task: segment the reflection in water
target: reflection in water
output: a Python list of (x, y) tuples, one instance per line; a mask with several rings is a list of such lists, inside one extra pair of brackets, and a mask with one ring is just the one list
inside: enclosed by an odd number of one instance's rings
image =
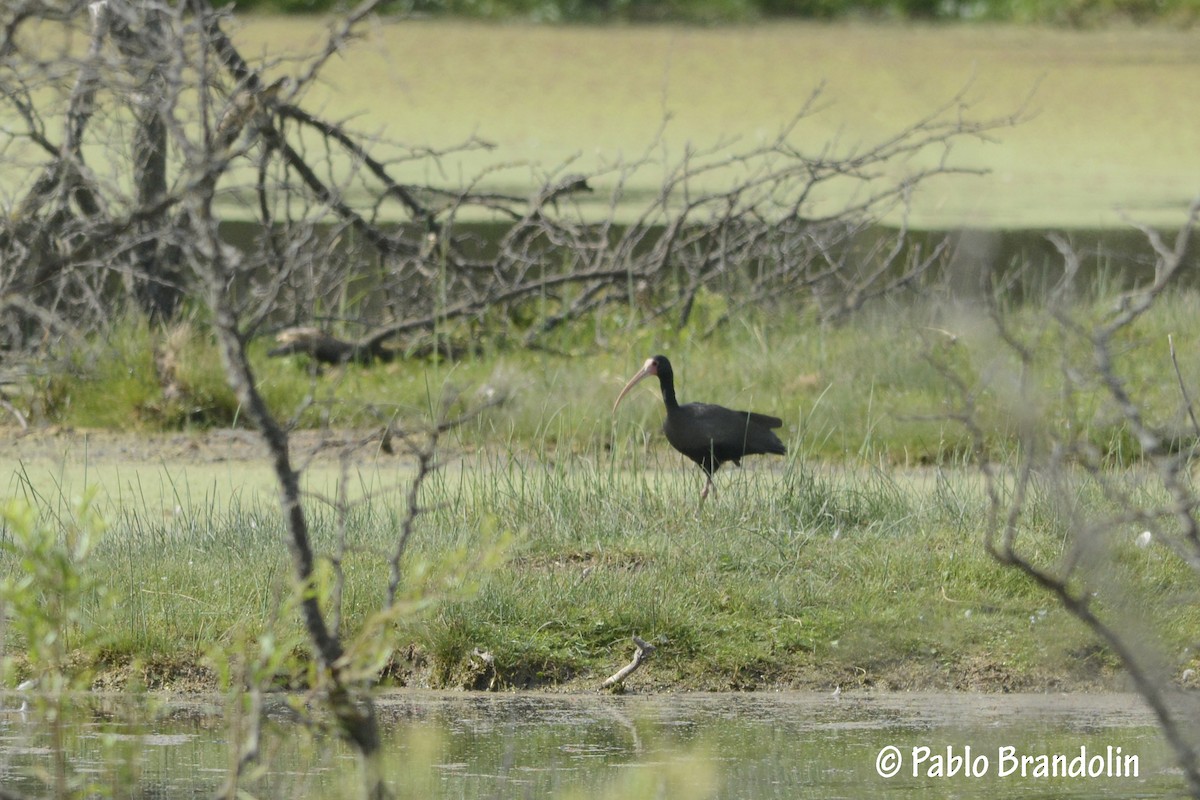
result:
[[(1044, 695), (844, 694), (839, 696), (791, 693), (626, 696), (470, 695), (397, 692), (381, 697), (381, 720), (386, 731), (387, 773), (399, 797), (585, 797), (858, 798), (869, 794), (890, 797), (1143, 797), (1182, 796), (1182, 781), (1152, 720), (1134, 697), (1119, 695)], [(86, 697), (64, 726), (64, 749), (80, 796), (86, 783), (119, 797), (210, 797), (222, 784), (232, 759), (224, 717), (215, 706), (166, 702), (132, 705)], [(345, 747), (319, 739), (283, 716), (267, 726), (263, 749), (265, 769), (246, 783), (256, 797), (352, 798), (357, 765)], [(0, 785), (35, 797), (54, 792), (44, 783), (53, 763), (52, 733), (34, 713), (0, 712)], [(1136, 757), (1137, 775), (1039, 775), (1054, 763), (1079, 765), (1115, 752)], [(881, 778), (893, 749), (899, 760), (895, 777)]]

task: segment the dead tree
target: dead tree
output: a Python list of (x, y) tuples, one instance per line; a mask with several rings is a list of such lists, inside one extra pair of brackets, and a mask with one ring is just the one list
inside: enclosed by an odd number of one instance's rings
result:
[[(1128, 607), (1116, 564), (1121, 547), (1162, 547), (1189, 567), (1200, 585), (1200, 502), (1189, 471), (1200, 453), (1200, 430), (1171, 342), (1161, 342), (1163, 381), (1177, 380), (1183, 407), (1175, 419), (1191, 420), (1191, 430), (1178, 428), (1176, 421), (1154, 421), (1135, 383), (1123, 375), (1117, 356), (1137, 324), (1178, 283), (1181, 270), (1187, 264), (1200, 211), (1200, 197), (1189, 208), (1186, 222), (1170, 245), (1150, 227), (1142, 228), (1155, 259), (1155, 274), (1147, 283), (1119, 296), (1110, 314), (1100, 322), (1084, 322), (1078, 307), (1071, 305), (1080, 258), (1060, 236), (1052, 238), (1063, 258), (1063, 278), (1049, 294), (1046, 315), (1037, 325), (1016, 327), (990, 290), (984, 292), (995, 337), (984, 335), (986, 353), (975, 353), (970, 371), (961, 368), (963, 354), (937, 358), (958, 402), (955, 416), (972, 433), (976, 458), (986, 480), (987, 506), (983, 546), (1000, 563), (1021, 572), (1087, 627), (1122, 665), (1134, 687), (1154, 713), (1194, 797), (1200, 797), (1200, 744), (1190, 726), (1196, 707), (1177, 687), (1162, 645), (1144, 625), (1130, 624), (1136, 612)], [(1113, 469), (1107, 453), (1086, 435), (1089, 420), (1068, 418), (1068, 423), (1046, 422), (1047, 387), (1034, 377), (1047, 363), (1059, 362), (1060, 382), (1048, 392), (1069, 416), (1083, 392), (1096, 393), (1131, 435), (1137, 450), (1124, 458), (1152, 467), (1159, 503), (1147, 503), (1147, 486), (1137, 483), (1123, 464)], [(1018, 441), (1015, 457), (1001, 464), (990, 454), (993, 444), (981, 408), (993, 387), (1009, 399), (1004, 413), (1014, 420)], [(1043, 509), (1056, 509), (1064, 542), (1061, 554), (1048, 555), (1038, 543), (1030, 519)], [(943, 347), (962, 348), (960, 340)]]
[[(652, 142), (645, 155), (589, 174), (550, 172), (524, 197), (487, 191), (487, 172), (457, 187), (403, 183), (395, 177), (401, 162), (439, 159), (458, 150), (490, 147), (477, 139), (441, 150), (376, 140), (303, 109), (304, 93), (376, 4), (363, 3), (332, 31), (326, 47), (282, 76), (283, 64), (249, 63), (223, 31), (224, 16), (204, 0), (104, 0), (88, 5), (88, 51), (46, 53), (46, 24), (80, 27), (85, 5), (22, 3), (0, 12), (0, 47), (9, 68), (0, 73), (0, 104), (17, 123), (7, 129), (5, 185), (21, 187), (0, 227), (0, 348), (20, 349), (102, 332), (124, 308), (138, 309), (152, 320), (169, 320), (182, 309), (192, 282), (183, 254), (190, 245), (186, 205), (212, 185), (218, 211), (239, 205), (256, 215), (238, 239), (242, 266), (226, 287), (249, 331), (309, 326), (369, 355), (475, 325), (519, 344), (539, 344), (561, 326), (618, 303), (645, 319), (667, 317), (682, 327), (691, 321), (697, 296), (706, 291), (725, 295), (731, 310), (782, 298), (836, 320), (880, 295), (915, 289), (942, 257), (942, 250), (913, 251), (903, 226), (881, 239), (872, 231), (930, 176), (963, 172), (947, 158), (953, 142), (1015, 123), (1021, 114), (971, 121), (965, 92), (893, 135), (839, 157), (828, 147), (808, 152), (796, 146), (793, 133), (821, 95), (817, 90), (773, 140), (746, 146), (733, 141), (687, 150), (665, 162)], [(639, 175), (665, 169), (661, 191), (633, 211), (625, 200)], [(483, 243), (467, 219), (483, 212), (499, 220), (494, 240)], [(325, 143), (320, 157), (300, 145), (301, 135)], [(837, 207), (826, 202), (833, 188), (854, 199)], [(387, 161), (373, 155), (386, 144), (401, 154)], [(338, 319), (317, 312), (321, 306), (346, 309)]]

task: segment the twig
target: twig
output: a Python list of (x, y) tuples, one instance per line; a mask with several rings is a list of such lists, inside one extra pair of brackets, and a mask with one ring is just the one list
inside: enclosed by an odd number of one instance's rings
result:
[(15, 417), (22, 430), (28, 430), (28, 423), (24, 415), (15, 406), (0, 395), (0, 408), (8, 412)]
[(655, 646), (646, 642), (635, 634), (631, 639), (638, 648), (630, 663), (608, 678), (601, 686), (601, 690), (619, 686), (631, 674), (638, 669), (645, 660), (656, 650)]
[(1168, 337), (1169, 350), (1172, 362), (1186, 407), (1194, 429), (1200, 436), (1200, 423), (1197, 422), (1192, 401), (1189, 395), (1178, 364), (1172, 335), (1168, 333)]
[(435, 460), (439, 435), (444, 429), (439, 425), (426, 432), (424, 442), (417, 442), (412, 435), (396, 431), (407, 443), (410, 451), (417, 459), (417, 471), (409, 483), (405, 515), (401, 524), (396, 544), (388, 560), (389, 570), (389, 578), (384, 608), (389, 609), (394, 607), (402, 578), (402, 562), (408, 543), (412, 536), (416, 526), (416, 519), (424, 510), (420, 503), (421, 488), (425, 481), (437, 467)]

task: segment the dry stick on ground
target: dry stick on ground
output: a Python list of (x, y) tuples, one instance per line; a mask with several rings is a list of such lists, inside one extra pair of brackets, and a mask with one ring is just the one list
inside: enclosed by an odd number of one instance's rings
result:
[(28, 423), (24, 415), (10, 402), (5, 398), (2, 390), (0, 390), (0, 408), (12, 415), (16, 419), (22, 430), (28, 430)]
[(637, 648), (631, 662), (606, 680), (600, 685), (601, 690), (620, 686), (626, 678), (639, 668), (646, 659), (656, 650), (655, 646), (646, 642), (635, 634), (632, 639)]

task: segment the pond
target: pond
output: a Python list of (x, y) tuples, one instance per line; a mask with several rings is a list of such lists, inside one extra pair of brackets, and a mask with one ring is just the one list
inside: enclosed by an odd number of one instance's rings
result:
[[(459, 694), (396, 692), (380, 696), (387, 775), (398, 797), (579, 797), (858, 798), (869, 795), (903, 798), (1068, 797), (1184, 797), (1184, 782), (1150, 714), (1135, 696), (1118, 694), (1017, 695), (920, 693), (794, 693), (629, 695)], [(0, 786), (32, 797), (55, 793), (45, 782), (57, 769), (90, 786), (76, 796), (207, 798), (222, 785), (231, 763), (231, 716), (216, 702), (157, 700), (140, 703), (88, 697), (65, 716), (60, 731), (64, 761), (56, 766), (53, 733), (37, 711), (0, 713)], [(281, 699), (269, 705), (261, 742), (262, 768), (242, 784), (255, 798), (352, 797), (357, 765), (345, 747), (312, 736)]]

